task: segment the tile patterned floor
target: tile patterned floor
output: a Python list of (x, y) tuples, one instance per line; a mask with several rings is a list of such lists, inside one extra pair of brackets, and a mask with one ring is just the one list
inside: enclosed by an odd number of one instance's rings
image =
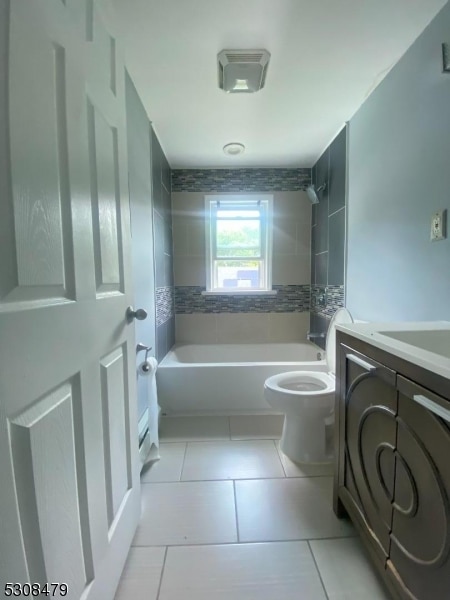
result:
[(332, 468), (322, 465), (297, 465), (284, 456), (278, 447), (283, 419), (269, 416), (251, 417), (164, 417), (160, 429), (160, 459), (142, 472), (142, 516), (116, 596), (116, 600), (229, 600), (294, 600), (388, 600), (389, 596), (378, 579), (351, 524), (337, 519), (331, 508), (332, 486)]

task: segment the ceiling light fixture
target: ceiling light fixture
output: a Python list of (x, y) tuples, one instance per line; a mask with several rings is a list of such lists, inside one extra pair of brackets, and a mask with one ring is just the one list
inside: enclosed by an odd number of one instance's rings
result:
[(245, 146), (241, 143), (233, 142), (235, 143), (230, 143), (226, 144), (223, 148), (224, 153), (231, 156), (236, 156), (243, 153), (245, 150)]

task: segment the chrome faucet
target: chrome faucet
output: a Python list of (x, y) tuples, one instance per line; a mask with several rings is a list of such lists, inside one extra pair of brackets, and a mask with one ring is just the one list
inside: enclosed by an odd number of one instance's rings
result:
[(324, 338), (326, 337), (326, 333), (325, 332), (317, 333), (307, 332), (307, 334), (306, 336), (308, 341), (310, 341), (313, 339), (320, 338)]

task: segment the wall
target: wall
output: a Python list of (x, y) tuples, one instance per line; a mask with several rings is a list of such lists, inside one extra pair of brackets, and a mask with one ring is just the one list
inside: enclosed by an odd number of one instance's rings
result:
[[(344, 268), (345, 246), (346, 208), (346, 155), (347, 131), (345, 127), (323, 153), (314, 166), (312, 172), (312, 178), (317, 190), (325, 182), (326, 186), (323, 192), (319, 193), (319, 204), (313, 205), (312, 216), (311, 243), (311, 314), (310, 331), (316, 333), (326, 333), (330, 319), (338, 308), (344, 305)], [(323, 348), (325, 345), (325, 339), (316, 337), (315, 342)]]
[(175, 342), (174, 286), (173, 273), (171, 186), (171, 169), (155, 133), (152, 129), (152, 168), (153, 214), (155, 249), (156, 308), (156, 356), (158, 361), (162, 360)]
[(450, 319), (450, 241), (430, 242), (430, 222), (432, 213), (441, 208), (450, 209), (450, 74), (442, 72), (442, 42), (450, 42), (450, 4), (447, 4), (396, 65), (350, 121), (349, 138), (349, 203), (348, 228), (347, 305), (356, 318), (377, 321)]
[[(172, 182), (176, 330), (177, 341), (212, 343), (287, 341), (297, 341), (305, 338), (309, 322), (310, 284), (310, 241), (311, 205), (303, 190), (310, 180), (310, 169), (251, 169), (223, 170), (208, 170), (174, 171)], [(277, 296), (201, 296), (206, 284), (204, 194), (239, 192), (254, 193), (258, 191), (274, 193), (273, 260), (273, 286), (278, 292)]]

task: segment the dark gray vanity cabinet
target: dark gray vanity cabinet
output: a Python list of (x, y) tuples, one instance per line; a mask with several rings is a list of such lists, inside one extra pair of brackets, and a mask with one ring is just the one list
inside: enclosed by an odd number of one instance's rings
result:
[(338, 331), (338, 355), (336, 409), (336, 454), (334, 508), (338, 516), (350, 515), (394, 599), (450, 600), (450, 426), (440, 409), (450, 409), (450, 381)]

